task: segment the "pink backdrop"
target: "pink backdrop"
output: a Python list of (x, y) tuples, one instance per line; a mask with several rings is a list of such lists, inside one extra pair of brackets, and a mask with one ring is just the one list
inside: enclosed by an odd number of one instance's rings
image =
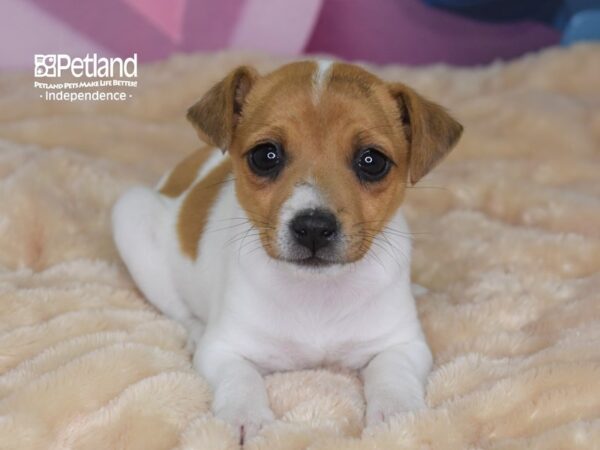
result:
[(95, 52), (107, 56), (127, 56), (137, 51), (140, 61), (150, 61), (164, 58), (174, 52), (210, 51), (229, 48), (257, 50), (280, 54), (295, 55), (307, 52), (328, 53), (351, 59), (359, 59), (379, 63), (396, 62), (410, 64), (445, 62), (455, 64), (481, 64), (500, 58), (508, 58), (558, 42), (558, 33), (544, 25), (531, 23), (485, 24), (430, 8), (417, 0), (60, 0), (3, 0), (0, 4), (0, 68), (31, 68), (34, 53), (68, 53), (76, 57)]

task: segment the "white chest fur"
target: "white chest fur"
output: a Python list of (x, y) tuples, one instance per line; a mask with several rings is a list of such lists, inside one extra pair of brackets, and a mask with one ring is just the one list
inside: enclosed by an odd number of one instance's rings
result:
[[(327, 269), (323, 274), (308, 273), (270, 258), (259, 243), (256, 235), (243, 219), (244, 215), (231, 186), (224, 187), (212, 211), (199, 245), (197, 260), (193, 261), (180, 252), (175, 225), (182, 200), (171, 201), (166, 209), (161, 234), (165, 236), (164, 249), (177, 294), (193, 314), (207, 326), (203, 338), (206, 344), (213, 340), (233, 349), (256, 364), (264, 372), (305, 368), (331, 364), (357, 368), (362, 367), (380, 350), (400, 342), (412, 339), (420, 331), (410, 290), (409, 269), (410, 241), (396, 233), (385, 238), (395, 241), (388, 248), (368, 256), (348, 267)], [(407, 234), (405, 222), (400, 211), (389, 225)]]

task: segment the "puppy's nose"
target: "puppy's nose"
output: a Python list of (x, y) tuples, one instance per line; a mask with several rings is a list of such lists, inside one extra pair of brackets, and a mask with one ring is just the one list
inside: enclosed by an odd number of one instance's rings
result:
[(320, 210), (308, 210), (299, 213), (291, 222), (290, 227), (293, 235), (297, 243), (309, 249), (314, 254), (320, 249), (327, 246), (335, 239), (338, 232), (338, 225), (335, 217), (331, 212)]

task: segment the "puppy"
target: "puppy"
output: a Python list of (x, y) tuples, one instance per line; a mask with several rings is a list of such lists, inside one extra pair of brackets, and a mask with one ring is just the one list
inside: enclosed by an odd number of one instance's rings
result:
[(262, 426), (274, 419), (262, 376), (269, 373), (334, 365), (358, 370), (364, 382), (367, 425), (376, 424), (395, 414), (424, 407), (424, 385), (433, 360), (417, 316), (410, 281), (410, 234), (400, 208), (408, 182), (415, 184), (447, 154), (459, 139), (463, 128), (442, 108), (401, 83), (387, 83), (359, 67), (341, 62), (293, 62), (263, 77), (247, 65), (234, 70), (189, 109), (187, 117), (208, 146), (191, 155), (164, 177), (155, 190), (137, 186), (118, 199), (113, 211), (113, 230), (117, 248), (141, 292), (163, 313), (185, 325), (196, 347), (192, 363), (214, 388), (213, 412), (235, 426), (242, 440), (256, 434)]

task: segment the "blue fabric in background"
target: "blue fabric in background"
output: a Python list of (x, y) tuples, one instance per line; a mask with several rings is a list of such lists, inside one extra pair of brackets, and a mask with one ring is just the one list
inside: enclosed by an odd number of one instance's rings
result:
[(562, 31), (563, 35), (561, 42), (564, 46), (576, 42), (590, 40), (600, 40), (600, 0), (423, 0), (427, 4), (478, 20), (492, 22), (502, 22), (524, 20), (531, 20), (543, 22)]
[(562, 45), (569, 45), (576, 42), (587, 41), (600, 41), (600, 8), (598, 9), (585, 10), (577, 13), (567, 22), (561, 41)]
[(536, 20), (551, 23), (562, 8), (565, 0), (425, 0), (425, 2), (432, 6), (441, 8), (476, 19), (486, 21), (499, 22), (519, 20)]

